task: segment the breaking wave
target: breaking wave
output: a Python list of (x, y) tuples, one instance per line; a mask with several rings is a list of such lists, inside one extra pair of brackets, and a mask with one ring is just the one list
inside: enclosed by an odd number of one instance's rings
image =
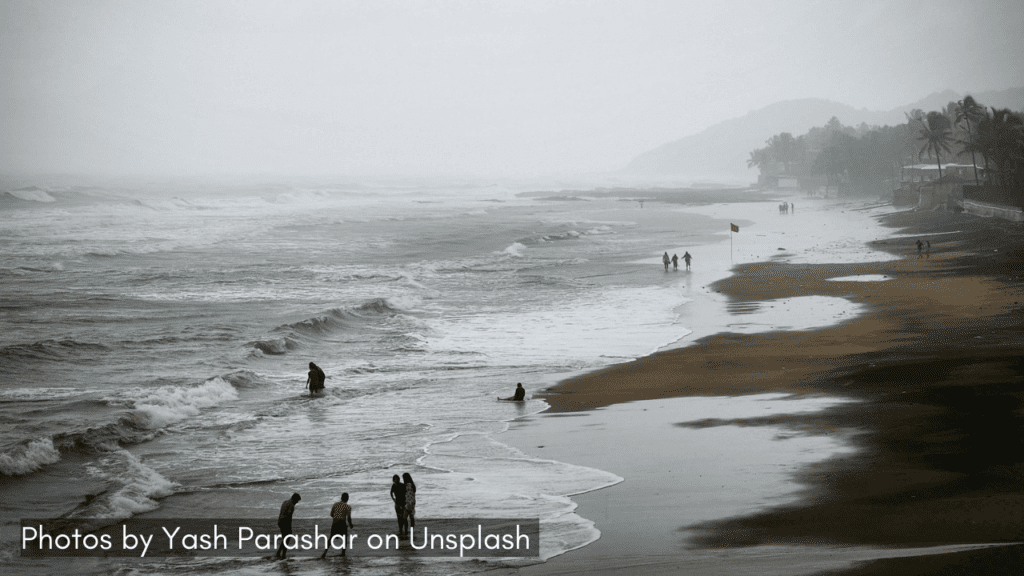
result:
[(7, 475), (21, 475), (34, 472), (47, 465), (59, 461), (62, 453), (98, 454), (115, 451), (127, 446), (147, 441), (157, 436), (162, 428), (200, 414), (201, 410), (238, 399), (235, 385), (243, 387), (260, 385), (266, 381), (254, 373), (239, 371), (220, 377), (215, 377), (197, 386), (164, 386), (151, 390), (141, 390), (108, 399), (107, 406), (130, 408), (115, 420), (101, 425), (56, 434), (51, 437), (29, 441), (0, 454), (0, 473)]
[(0, 454), (0, 474), (11, 476), (27, 474), (38, 470), (46, 465), (55, 463), (60, 460), (60, 453), (55, 447), (52, 440), (47, 438), (30, 441)]
[(401, 303), (390, 299), (378, 298), (353, 307), (332, 309), (322, 314), (296, 322), (282, 325), (272, 329), (272, 337), (249, 342), (250, 346), (260, 353), (270, 355), (282, 355), (299, 348), (304, 340), (315, 339), (346, 330), (375, 323), (378, 319), (395, 316), (405, 310)]

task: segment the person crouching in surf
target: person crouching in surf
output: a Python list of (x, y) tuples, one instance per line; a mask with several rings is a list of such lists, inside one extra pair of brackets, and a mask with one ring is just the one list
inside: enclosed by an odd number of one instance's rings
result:
[(518, 383), (513, 397), (507, 398), (499, 398), (499, 400), (510, 401), (521, 401), (525, 400), (525, 392), (526, 392), (521, 383)]
[(325, 388), (325, 374), (315, 363), (311, 362), (309, 364), (309, 371), (306, 386), (310, 391), (311, 396), (318, 394)]

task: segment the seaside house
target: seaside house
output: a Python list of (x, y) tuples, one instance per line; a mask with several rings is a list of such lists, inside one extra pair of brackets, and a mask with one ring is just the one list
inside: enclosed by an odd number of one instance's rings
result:
[[(964, 185), (978, 185), (974, 178), (974, 166), (970, 164), (958, 164), (952, 163), (942, 165), (941, 178), (938, 164), (917, 164), (903, 167), (900, 184), (893, 191), (893, 206), (910, 206), (915, 205), (920, 209), (932, 209), (940, 205), (949, 208), (963, 205), (964, 193)], [(977, 172), (983, 172), (980, 167)]]

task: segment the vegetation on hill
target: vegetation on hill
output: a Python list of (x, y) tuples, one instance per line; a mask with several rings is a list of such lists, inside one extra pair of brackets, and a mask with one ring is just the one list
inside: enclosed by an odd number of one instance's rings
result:
[(1024, 115), (1007, 109), (986, 108), (967, 95), (962, 101), (951, 102), (942, 110), (926, 112), (914, 110), (906, 114), (907, 122), (894, 126), (843, 126), (835, 116), (825, 126), (812, 128), (804, 135), (778, 134), (766, 141), (766, 146), (751, 151), (747, 167), (757, 167), (763, 177), (788, 177), (810, 182), (817, 176), (825, 178), (826, 185), (861, 194), (882, 194), (891, 190), (886, 181), (897, 181), (903, 168), (918, 163), (935, 163), (941, 176), (943, 163), (967, 163), (975, 166), (975, 180), (1006, 190), (1024, 190)]

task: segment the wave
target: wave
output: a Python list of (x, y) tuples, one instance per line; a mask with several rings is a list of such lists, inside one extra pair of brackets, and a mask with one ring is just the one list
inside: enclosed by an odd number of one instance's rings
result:
[(0, 275), (9, 276), (24, 276), (35, 273), (47, 273), (60, 272), (66, 270), (62, 262), (53, 262), (52, 263), (28, 266), (30, 265), (17, 266), (12, 268), (0, 268)]
[(353, 307), (332, 309), (320, 315), (276, 327), (271, 331), (274, 336), (247, 343), (259, 353), (270, 355), (282, 355), (299, 348), (304, 340), (316, 339), (346, 330), (355, 329), (361, 326), (371, 325), (381, 318), (392, 317), (406, 310), (406, 305), (411, 305), (411, 301), (405, 302), (398, 299), (378, 298)]
[(44, 438), (30, 441), (22, 444), (12, 449), (0, 454), (0, 474), (10, 476), (27, 474), (36, 471), (49, 464), (57, 463), (60, 459), (60, 452), (56, 449), (51, 438)]
[(15, 344), (0, 348), (0, 360), (10, 359), (15, 360), (34, 360), (61, 361), (78, 356), (109, 352), (110, 348), (106, 344), (82, 342), (71, 339), (58, 340), (48, 339), (28, 344)]
[(123, 519), (157, 509), (160, 504), (155, 500), (174, 494), (178, 484), (167, 479), (129, 452), (121, 450), (116, 453), (122, 460), (103, 474), (112, 483), (112, 487), (97, 495), (90, 496), (66, 517), (73, 518), (82, 517), (89, 518)]
[(53, 203), (57, 200), (45, 190), (35, 186), (4, 191), (8, 195), (18, 200), (42, 203)]
[(135, 411), (133, 415), (142, 427), (151, 430), (161, 428), (181, 421), (199, 414), (202, 408), (212, 407), (228, 401), (237, 400), (238, 394), (234, 387), (223, 378), (218, 376), (194, 387), (171, 386), (162, 387), (152, 391), (141, 391), (137, 397), (132, 399)]
[(45, 465), (57, 462), (63, 453), (95, 454), (107, 453), (150, 440), (157, 436), (163, 428), (199, 414), (202, 409), (218, 405), (239, 398), (234, 385), (241, 387), (258, 386), (267, 381), (253, 372), (237, 371), (221, 377), (215, 377), (197, 386), (164, 386), (151, 390), (140, 390), (106, 400), (105, 405), (131, 408), (128, 412), (122, 414), (114, 421), (80, 430), (58, 433), (51, 437), (29, 441), (0, 454), (0, 473), (7, 475), (22, 475), (37, 471)]

